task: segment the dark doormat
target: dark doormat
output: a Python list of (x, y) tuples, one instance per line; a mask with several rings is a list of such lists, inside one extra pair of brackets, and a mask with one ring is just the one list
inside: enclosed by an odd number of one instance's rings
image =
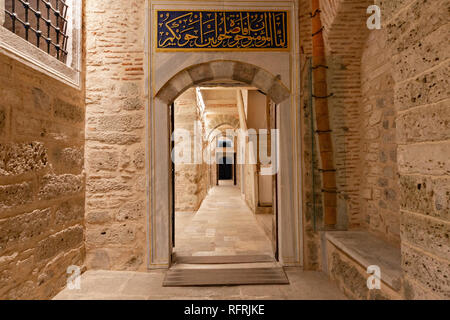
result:
[(289, 284), (289, 281), (282, 267), (270, 267), (268, 268), (252, 268), (206, 269), (169, 269), (163, 282), (163, 287), (194, 286), (206, 286), (229, 285), (272, 284)]

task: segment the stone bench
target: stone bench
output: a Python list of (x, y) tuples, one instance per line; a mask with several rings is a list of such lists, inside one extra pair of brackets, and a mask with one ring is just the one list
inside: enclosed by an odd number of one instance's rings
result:
[[(402, 275), (401, 266), (401, 253), (399, 248), (365, 231), (332, 231), (325, 233), (326, 259), (327, 272), (333, 280), (336, 280), (341, 288), (346, 294), (355, 298), (382, 299), (395, 299), (400, 298), (399, 292), (401, 288), (401, 279)], [(367, 272), (367, 268), (372, 265), (377, 265), (380, 269), (382, 286), (381, 290), (369, 290), (367, 287), (367, 278), (371, 275)]]

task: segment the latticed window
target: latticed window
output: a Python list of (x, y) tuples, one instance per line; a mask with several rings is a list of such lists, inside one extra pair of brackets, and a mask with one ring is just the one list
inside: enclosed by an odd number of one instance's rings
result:
[(65, 0), (30, 0), (26, 1), (22, 0), (5, 0), (5, 20), (4, 27), (23, 38), (62, 62), (66, 62), (68, 52), (67, 51), (68, 36), (67, 33), (68, 21), (67, 19), (68, 7)]

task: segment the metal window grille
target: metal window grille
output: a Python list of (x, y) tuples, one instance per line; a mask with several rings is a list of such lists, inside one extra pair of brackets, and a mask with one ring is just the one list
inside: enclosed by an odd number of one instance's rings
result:
[(67, 26), (68, 22), (67, 17), (68, 7), (64, 0), (5, 0), (5, 20), (4, 27), (45, 51), (59, 60), (65, 62), (67, 58), (67, 43), (68, 39), (67, 30)]

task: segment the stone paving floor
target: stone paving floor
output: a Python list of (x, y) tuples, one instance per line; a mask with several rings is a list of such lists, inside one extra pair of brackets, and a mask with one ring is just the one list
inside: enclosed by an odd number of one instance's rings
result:
[(213, 187), (203, 201), (201, 206), (196, 213), (188, 212), (177, 212), (175, 220), (175, 254), (183, 256), (194, 256), (235, 255), (273, 255), (272, 245), (265, 233), (258, 223), (254, 215), (245, 203), (238, 187), (226, 184)]
[[(215, 300), (219, 299), (250, 300), (265, 299), (290, 300), (321, 300), (336, 299), (340, 300), (345, 298), (334, 283), (330, 282), (326, 275), (322, 272), (304, 271), (300, 268), (284, 268), (291, 284), (285, 285), (258, 285), (183, 287), (163, 287), (162, 285), (166, 270), (155, 270), (147, 272), (113, 271), (86, 271), (81, 278), (81, 290), (71, 290), (67, 288), (60, 292), (54, 299), (59, 300), (84, 300), (147, 299), (151, 300), (162, 299)], [(212, 189), (197, 212), (181, 212), (176, 215), (176, 254), (181, 255), (240, 255), (265, 254), (272, 255), (272, 249), (271, 242), (257, 222), (255, 217), (243, 200), (237, 187), (228, 185), (221, 185)], [(174, 265), (174, 268), (187, 266), (197, 268), (211, 267), (211, 265)], [(227, 267), (251, 267), (255, 264), (234, 264)]]
[(193, 300), (225, 300), (229, 299), (238, 300), (258, 300), (262, 299), (285, 300), (342, 300), (346, 299), (334, 283), (330, 282), (324, 273), (311, 271), (304, 271), (299, 268), (284, 268), (290, 281), (290, 285), (254, 285), (199, 287), (161, 287), (166, 270), (157, 270), (149, 272), (111, 271), (86, 271), (81, 278), (81, 290), (74, 290), (64, 289), (53, 299), (58, 300), (178, 300), (182, 299)]

